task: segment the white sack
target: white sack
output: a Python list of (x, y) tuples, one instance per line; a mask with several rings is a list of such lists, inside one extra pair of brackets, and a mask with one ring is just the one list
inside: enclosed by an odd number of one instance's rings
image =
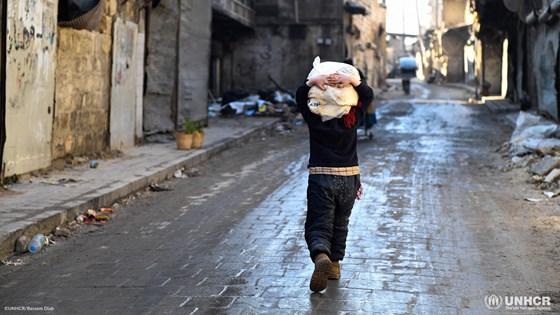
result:
[[(321, 116), (323, 122), (335, 118), (339, 118), (346, 114), (350, 111), (351, 106), (356, 106), (358, 102), (358, 94), (351, 85), (341, 88), (325, 85), (326, 90), (322, 91), (318, 86), (312, 86), (308, 94), (309, 99), (307, 103), (310, 111)], [(308, 80), (319, 75), (327, 75), (335, 73), (349, 75), (354, 77), (360, 80), (360, 76), (358, 70), (353, 66), (345, 63), (335, 62), (320, 62), (320, 57), (315, 57), (313, 64), (314, 68), (310, 72), (307, 78)]]

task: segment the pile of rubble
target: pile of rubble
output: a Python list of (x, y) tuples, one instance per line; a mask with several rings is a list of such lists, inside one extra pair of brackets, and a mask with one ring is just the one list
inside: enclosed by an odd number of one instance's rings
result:
[(542, 117), (521, 111), (516, 122), (516, 126), (509, 143), (509, 152), (512, 156), (512, 163), (511, 167), (526, 168), (531, 175), (531, 182), (538, 186), (548, 198), (552, 198), (560, 195), (560, 127), (555, 123), (548, 121)]
[(287, 117), (297, 112), (297, 107), (294, 100), (294, 96), (290, 93), (277, 90), (264, 90), (260, 91), (256, 94), (252, 94), (246, 91), (240, 90), (232, 90), (224, 93), (222, 97), (213, 100), (209, 107), (209, 117), (215, 117), (219, 116), (226, 117), (231, 117), (236, 115), (255, 116), (274, 116)]

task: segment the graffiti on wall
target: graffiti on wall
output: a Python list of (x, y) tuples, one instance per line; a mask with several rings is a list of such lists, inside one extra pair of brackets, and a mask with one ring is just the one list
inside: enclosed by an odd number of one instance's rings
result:
[(56, 13), (48, 10), (50, 6), (52, 9), (52, 0), (49, 6), (49, 1), (29, 0), (20, 2), (18, 7), (13, 10), (9, 11), (10, 16), (7, 31), (7, 64), (8, 69), (15, 70), (14, 77), (15, 89), (21, 93), (12, 93), (12, 97), (9, 99), (9, 103), (14, 109), (23, 103), (18, 101), (24, 91), (37, 80), (46, 80), (52, 75), (54, 68), (54, 63), (51, 61), (55, 52), (54, 45), (55, 32), (56, 28), (55, 21), (48, 13)]
[(50, 143), (52, 134), (52, 119), (54, 107), (54, 75), (56, 64), (55, 60), (57, 1), (53, 0), (24, 0), (20, 1), (9, 1), (6, 9), (8, 17), (6, 28), (6, 77), (10, 78), (6, 82), (6, 132), (7, 136), (3, 160), (6, 166), (5, 171), (7, 175), (24, 173), (49, 166), (51, 161)]

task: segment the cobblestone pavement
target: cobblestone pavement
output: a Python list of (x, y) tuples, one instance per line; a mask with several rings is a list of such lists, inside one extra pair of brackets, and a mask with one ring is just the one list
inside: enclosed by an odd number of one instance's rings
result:
[[(378, 126), (373, 140), (360, 141), (359, 147), (364, 195), (356, 204), (352, 216), (346, 257), (341, 264), (342, 278), (331, 282), (323, 293), (312, 293), (308, 288), (312, 267), (303, 237), (307, 175), (305, 170), (308, 146), (304, 125), (288, 136), (257, 138), (242, 147), (230, 150), (200, 167), (201, 176), (165, 182), (173, 191), (143, 194), (118, 211), (114, 220), (102, 227), (83, 227), (78, 234), (34, 256), (26, 254), (23, 266), (4, 266), (0, 268), (0, 293), (3, 312), (18, 306), (53, 307), (56, 314), (457, 314), (551, 314), (560, 312), (558, 265), (553, 254), (554, 241), (537, 243), (545, 229), (559, 229), (554, 226), (534, 226), (544, 205), (528, 205), (522, 198), (532, 191), (512, 178), (513, 174), (499, 171), (503, 159), (495, 150), (508, 136), (511, 130), (483, 106), (436, 102), (412, 103), (409, 98), (380, 101)], [(505, 304), (492, 311), (485, 304), (485, 297), (493, 294), (504, 299), (508, 296), (551, 297), (552, 309), (507, 309)], [(413, 90), (429, 98), (444, 91), (413, 84)]]

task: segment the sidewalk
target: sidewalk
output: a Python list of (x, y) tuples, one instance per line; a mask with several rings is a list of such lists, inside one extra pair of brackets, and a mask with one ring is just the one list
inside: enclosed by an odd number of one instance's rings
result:
[(78, 215), (88, 209), (97, 209), (110, 206), (119, 199), (150, 185), (172, 177), (175, 171), (183, 167), (187, 169), (233, 146), (241, 143), (272, 126), (280, 119), (276, 117), (236, 117), (231, 119), (217, 118), (210, 118), (209, 127), (204, 129), (205, 133), (204, 145), (200, 150), (177, 151), (175, 141), (141, 145), (125, 150), (121, 157), (107, 160), (96, 160), (99, 164), (97, 168), (90, 168), (88, 163), (60, 171), (54, 171), (45, 176), (31, 177), (29, 182), (12, 185), (8, 191), (0, 193), (0, 259), (14, 252), (16, 240), (22, 235), (32, 236), (38, 232), (49, 235), (56, 227), (75, 219)]

